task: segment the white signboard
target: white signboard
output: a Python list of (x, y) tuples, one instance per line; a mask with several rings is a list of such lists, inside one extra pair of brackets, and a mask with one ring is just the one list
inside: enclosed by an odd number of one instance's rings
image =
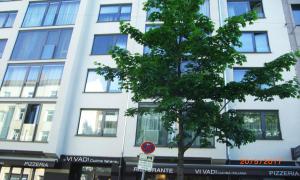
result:
[(144, 154), (140, 154), (139, 156), (138, 169), (146, 171), (151, 171), (153, 167), (154, 155)]

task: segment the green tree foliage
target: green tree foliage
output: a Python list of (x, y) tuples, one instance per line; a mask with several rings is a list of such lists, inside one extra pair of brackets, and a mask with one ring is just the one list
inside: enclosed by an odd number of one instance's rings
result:
[[(150, 14), (149, 20), (162, 22), (158, 28), (151, 29), (145, 33), (127, 23), (121, 23), (120, 29), (123, 34), (127, 34), (138, 43), (149, 47), (152, 51), (146, 54), (132, 53), (124, 49), (114, 48), (111, 54), (117, 65), (117, 70), (98, 63), (98, 73), (111, 80), (115, 77), (120, 78), (122, 88), (129, 91), (133, 94), (132, 100), (139, 103), (145, 99), (152, 99), (158, 105), (154, 110), (163, 114), (162, 119), (166, 128), (170, 130), (173, 123), (178, 123), (178, 134), (175, 140), (178, 148), (178, 159), (177, 180), (183, 180), (184, 154), (191, 146), (198, 136), (206, 138), (215, 137), (218, 142), (225, 143), (230, 146), (239, 146), (256, 141), (253, 132), (245, 128), (242, 118), (237, 115), (235, 111), (224, 108), (228, 102), (245, 101), (246, 96), (252, 96), (261, 101), (272, 101), (275, 96), (281, 98), (294, 98), (299, 97), (299, 85), (295, 78), (287, 81), (283, 79), (282, 72), (290, 70), (296, 64), (298, 53), (289, 53), (281, 56), (269, 63), (265, 63), (264, 67), (249, 70), (241, 82), (233, 82), (225, 83), (224, 72), (227, 68), (231, 68), (235, 65), (241, 65), (247, 61), (245, 56), (234, 49), (242, 45), (239, 39), (241, 32), (240, 28), (253, 23), (256, 18), (256, 12), (251, 12), (244, 15), (228, 18), (223, 26), (216, 29), (214, 24), (209, 17), (199, 13), (199, 6), (204, 0), (148, 0), (145, 4), (144, 10), (148, 12), (152, 7), (160, 10)], [(127, 110), (127, 115), (135, 115), (139, 113), (145, 113), (143, 109), (132, 108)], [(188, 137), (188, 132), (195, 132), (192, 138)], [(269, 88), (259, 88), (265, 84)]]

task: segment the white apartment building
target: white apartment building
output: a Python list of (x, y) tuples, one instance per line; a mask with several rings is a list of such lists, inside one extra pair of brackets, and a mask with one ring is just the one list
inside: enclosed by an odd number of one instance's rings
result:
[[(124, 20), (143, 31), (154, 22), (147, 22), (147, 13), (142, 10), (144, 0), (0, 0), (0, 78), (1, 82), (0, 95), (0, 180), (114, 180), (118, 179), (135, 180), (140, 179), (141, 173), (137, 168), (137, 156), (141, 153), (140, 144), (145, 141), (151, 141), (156, 144), (155, 161), (152, 171), (146, 173), (146, 180), (174, 180), (176, 175), (176, 163), (177, 149), (168, 147), (171, 134), (164, 130), (158, 114), (131, 118), (123, 115), (128, 107), (151, 106), (150, 102), (135, 104), (130, 101), (131, 94), (119, 89), (117, 80), (111, 82), (104, 79), (95, 73), (95, 61), (115, 67), (116, 65), (108, 52), (111, 47), (116, 45), (127, 49), (132, 52), (143, 53), (144, 48), (125, 35), (121, 35), (119, 29), (119, 21)], [(210, 146), (202, 146), (200, 138), (186, 154), (185, 174), (187, 180), (229, 179), (236, 180), (279, 180), (300, 179), (300, 149), (300, 101), (296, 99), (281, 100), (276, 97), (274, 102), (254, 102), (252, 97), (248, 97), (246, 103), (234, 103), (229, 106), (244, 114), (247, 125), (257, 133), (257, 142), (242, 147), (230, 149), (212, 139)], [(227, 17), (242, 14), (252, 9), (257, 9), (259, 18), (254, 24), (243, 29), (241, 40), (244, 46), (238, 50), (246, 54), (248, 61), (243, 67), (237, 67), (227, 72), (228, 81), (239, 81), (250, 67), (260, 67), (279, 56), (292, 50), (281, 0), (206, 0), (200, 11), (209, 16), (217, 27), (222, 25)], [(283, 73), (286, 79), (292, 79), (297, 73), (293, 70)]]

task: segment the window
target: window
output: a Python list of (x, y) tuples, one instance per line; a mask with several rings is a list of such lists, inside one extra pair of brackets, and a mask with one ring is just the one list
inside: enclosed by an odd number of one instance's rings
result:
[(0, 28), (9, 28), (13, 26), (17, 12), (0, 12)]
[(209, 17), (210, 15), (210, 8), (209, 3), (210, 1), (209, 0), (205, 0), (204, 3), (205, 4), (200, 5), (200, 13), (202, 13), (204, 15)]
[[(250, 68), (235, 68), (233, 69), (233, 73), (234, 81), (237, 82), (241, 82), (248, 70), (249, 72)], [(270, 88), (270, 86), (266, 84), (262, 84), (258, 87), (261, 89), (266, 89)], [(275, 84), (274, 82), (273, 84)]]
[(268, 40), (268, 36), (266, 32), (243, 32), (241, 37), (240, 38), (240, 42), (242, 43), (242, 47), (236, 47), (236, 50), (240, 52), (245, 52), (243, 53), (252, 52), (265, 53), (270, 52), (270, 49)]
[(118, 110), (94, 110), (84, 109), (86, 110), (81, 110), (80, 121), (78, 131), (78, 135), (89, 136), (116, 136), (117, 132), (118, 118)]
[[(146, 25), (145, 28), (145, 32), (147, 32), (152, 29), (155, 29), (160, 27), (160, 25), (156, 24), (152, 25)], [(142, 53), (146, 54), (150, 54), (151, 53), (151, 49), (147, 46), (144, 46), (144, 52)]]
[(256, 134), (257, 139), (281, 139), (280, 125), (278, 111), (259, 111), (254, 110), (248, 111), (241, 110), (237, 112), (239, 113), (238, 114), (242, 116), (245, 122), (245, 126), (251, 130)]
[(104, 5), (100, 7), (100, 13), (98, 18), (98, 22), (108, 22), (125, 21), (130, 21), (131, 17), (131, 4), (127, 4), (125, 5)]
[(48, 65), (12, 65), (8, 66), (2, 85), (0, 92), (0, 97), (22, 97), (26, 98), (39, 97), (56, 97), (59, 89), (61, 78), (63, 71), (63, 64), (50, 64), (52, 65), (46, 64)]
[(79, 6), (80, 1), (74, 0), (65, 0), (61, 1), (57, 1), (39, 2), (34, 2), (30, 3), (23, 23), (22, 27), (46, 26), (61, 25), (67, 25), (74, 24)]
[[(153, 108), (155, 104), (149, 103), (140, 103), (139, 106), (141, 108), (149, 108), (150, 112), (142, 115), (139, 115), (137, 121), (136, 143), (136, 145), (140, 145), (144, 142), (146, 141), (150, 141), (159, 146), (167, 146), (171, 143), (174, 142), (174, 138), (176, 137), (176, 133), (172, 132), (169, 132), (164, 128), (162, 120), (161, 121), (162, 114), (153, 112), (154, 111), (151, 112), (151, 108)], [(195, 142), (194, 141), (193, 147), (210, 147), (214, 146), (214, 138), (209, 139), (210, 145), (206, 145), (206, 146), (201, 143), (201, 137), (198, 137)], [(177, 129), (175, 124), (172, 129)], [(191, 137), (194, 133), (190, 133)], [(185, 139), (188, 140), (189, 138)]]
[(4, 49), (6, 45), (7, 40), (5, 39), (0, 39), (0, 57), (1, 59), (4, 51)]
[(66, 58), (67, 54), (72, 33), (72, 29), (55, 29), (51, 30), (45, 30), (23, 31), (20, 32), (15, 45), (11, 58), (13, 60), (33, 60), (56, 59), (62, 59)]
[(290, 7), (292, 7), (293, 16), (295, 24), (295, 25), (299, 26), (300, 24), (300, 4), (294, 4)]
[(120, 48), (126, 49), (127, 45), (127, 35), (116, 34), (114, 35), (95, 35), (93, 45), (92, 51), (92, 55), (108, 55), (110, 50), (114, 47), (116, 46)]
[(86, 85), (85, 88), (85, 92), (121, 92), (121, 90), (119, 84), (119, 80), (117, 79), (113, 80), (115, 81), (105, 80), (105, 78), (96, 73), (96, 70), (89, 70), (88, 72)]
[[(0, 119), (0, 140), (22, 141), (29, 142), (35, 141), (38, 142), (47, 142), (48, 140), (49, 133), (51, 129), (52, 123), (51, 121), (47, 121), (47, 115), (46, 117), (48, 111), (55, 111), (55, 104), (27, 104), (29, 105), (23, 104), (0, 104), (0, 110), (1, 114)], [(47, 137), (45, 132), (48, 132)]]
[(265, 17), (263, 9), (263, 5), (262, 0), (228, 0), (227, 4), (228, 8), (228, 13), (229, 17), (236, 16), (238, 16), (249, 12), (250, 11), (256, 11), (257, 15), (259, 18), (263, 18)]

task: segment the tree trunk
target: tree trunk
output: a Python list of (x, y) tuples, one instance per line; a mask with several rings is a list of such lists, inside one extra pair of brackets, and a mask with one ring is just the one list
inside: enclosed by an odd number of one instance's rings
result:
[(184, 180), (184, 151), (185, 153), (184, 146), (184, 130), (183, 123), (179, 121), (179, 126), (178, 143), (178, 155), (177, 172), (177, 180)]

